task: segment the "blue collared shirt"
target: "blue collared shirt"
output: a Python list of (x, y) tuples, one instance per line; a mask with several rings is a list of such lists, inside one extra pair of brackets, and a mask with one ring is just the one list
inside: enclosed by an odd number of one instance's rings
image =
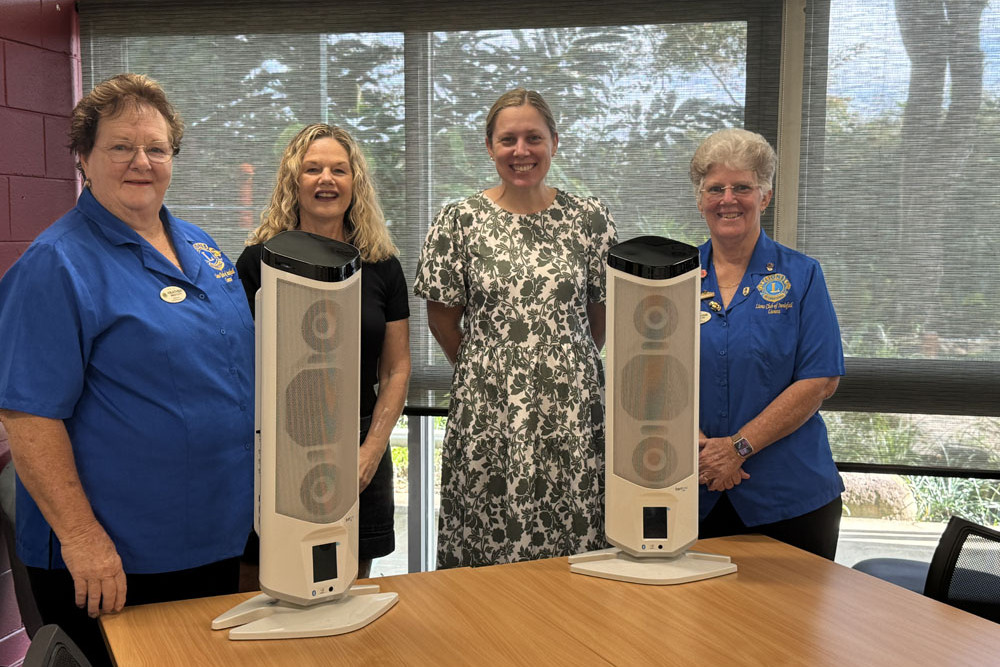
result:
[[(115, 543), (127, 573), (173, 572), (241, 554), (251, 524), (253, 413), (253, 322), (235, 269), (208, 234), (162, 209), (160, 215), (184, 271), (180, 270), (84, 190), (76, 206), (42, 233), (0, 282), (0, 407), (64, 421), (83, 487), (97, 518)], [(33, 500), (18, 482), (16, 511), (18, 552), (27, 566), (64, 567), (58, 542)]]
[[(761, 412), (792, 383), (801, 379), (841, 376), (845, 370), (839, 327), (819, 262), (773, 241), (762, 230), (742, 281), (728, 307), (714, 312), (712, 302), (721, 306), (720, 291), (712, 265), (711, 240), (700, 246), (702, 266), (709, 271), (701, 285), (716, 296), (702, 300), (701, 309), (712, 316), (701, 328), (700, 427), (707, 437), (730, 437)], [(747, 459), (742, 468), (752, 477), (726, 492), (743, 522), (750, 527), (800, 516), (831, 502), (845, 489), (833, 460), (823, 419), (817, 412), (798, 429)], [(704, 518), (721, 495), (700, 486), (700, 518)]]

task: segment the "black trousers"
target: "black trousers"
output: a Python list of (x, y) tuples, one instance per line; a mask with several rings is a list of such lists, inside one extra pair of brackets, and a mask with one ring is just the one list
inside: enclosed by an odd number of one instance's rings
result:
[(768, 524), (747, 527), (740, 518), (733, 507), (725, 492), (705, 518), (699, 525), (699, 538), (706, 538), (755, 533), (762, 534), (777, 540), (831, 560), (835, 559), (842, 511), (842, 501), (839, 496), (833, 501), (824, 506), (800, 516)]
[[(78, 608), (75, 603), (75, 591), (72, 578), (67, 569), (46, 569), (30, 567), (26, 569), (43, 624), (57, 623), (80, 648), (95, 667), (111, 667), (112, 663), (97, 621), (88, 616), (86, 610)], [(158, 574), (127, 574), (126, 606), (145, 604), (226, 594), (237, 592), (239, 576), (239, 558), (235, 557), (192, 569)]]

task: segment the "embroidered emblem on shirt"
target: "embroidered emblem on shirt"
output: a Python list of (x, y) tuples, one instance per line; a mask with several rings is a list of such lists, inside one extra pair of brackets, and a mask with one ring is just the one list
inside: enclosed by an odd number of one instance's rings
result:
[(218, 250), (209, 246), (201, 242), (193, 244), (193, 248), (199, 252), (211, 268), (218, 271), (224, 268), (225, 264), (222, 253)]
[(758, 291), (764, 300), (772, 303), (780, 301), (786, 297), (791, 287), (790, 282), (784, 274), (778, 273), (763, 277), (757, 286)]

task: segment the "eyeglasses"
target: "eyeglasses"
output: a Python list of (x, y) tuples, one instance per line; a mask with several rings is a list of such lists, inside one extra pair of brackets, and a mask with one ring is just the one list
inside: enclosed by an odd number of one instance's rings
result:
[(725, 195), (726, 190), (730, 190), (735, 197), (745, 197), (751, 195), (758, 187), (745, 184), (735, 184), (737, 185), (717, 186), (712, 186), (699, 190), (703, 193), (710, 199), (714, 200), (718, 199), (722, 199)]
[(135, 145), (118, 143), (104, 149), (113, 163), (130, 163), (136, 156), (141, 148), (149, 161), (153, 163), (163, 164), (170, 161), (174, 154), (174, 149), (170, 144), (163, 142), (155, 142), (148, 145)]

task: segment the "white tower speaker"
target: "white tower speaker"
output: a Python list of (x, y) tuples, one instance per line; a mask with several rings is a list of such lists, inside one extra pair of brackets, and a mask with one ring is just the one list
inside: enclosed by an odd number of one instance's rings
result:
[(697, 539), (698, 517), (698, 430), (700, 265), (697, 247), (656, 237), (642, 237), (617, 245), (609, 252), (607, 276), (607, 363), (606, 458), (607, 462), (606, 529), (608, 541), (634, 556), (672, 556), (687, 550)]
[[(273, 616), (275, 608), (299, 611), (304, 607), (339, 601), (350, 593), (358, 572), (359, 427), (361, 260), (356, 247), (302, 231), (286, 231), (263, 243), (260, 287), (256, 297), (256, 379), (255, 526), (260, 536), (260, 585), (263, 593), (213, 622), (217, 629), (247, 622), (262, 616), (254, 601), (261, 597), (270, 617), (231, 631), (230, 638), (261, 638), (337, 634), (357, 628), (336, 626), (316, 633), (316, 618), (328, 625), (331, 612), (344, 606), (326, 608), (309, 615), (300, 613)], [(370, 595), (364, 601), (370, 604), (382, 596)]]
[[(606, 552), (600, 558), (574, 557), (573, 571), (646, 583), (679, 583), (726, 572), (704, 573), (718, 568), (718, 557), (705, 558), (685, 553), (698, 538), (698, 464), (700, 265), (698, 248), (660, 237), (646, 236), (620, 243), (609, 250), (607, 273), (606, 457), (606, 536), (618, 549)], [(619, 577), (588, 570), (595, 567), (632, 572)], [(728, 571), (736, 570), (725, 558)]]
[(255, 491), (259, 492), (255, 514), (261, 538), (260, 563), (260, 590), (276, 598), (300, 604), (311, 604), (344, 594), (357, 576), (358, 465), (361, 272), (359, 253), (353, 246), (299, 232), (275, 235), (262, 248), (261, 285), (257, 298), (258, 384), (257, 400), (260, 434)]

